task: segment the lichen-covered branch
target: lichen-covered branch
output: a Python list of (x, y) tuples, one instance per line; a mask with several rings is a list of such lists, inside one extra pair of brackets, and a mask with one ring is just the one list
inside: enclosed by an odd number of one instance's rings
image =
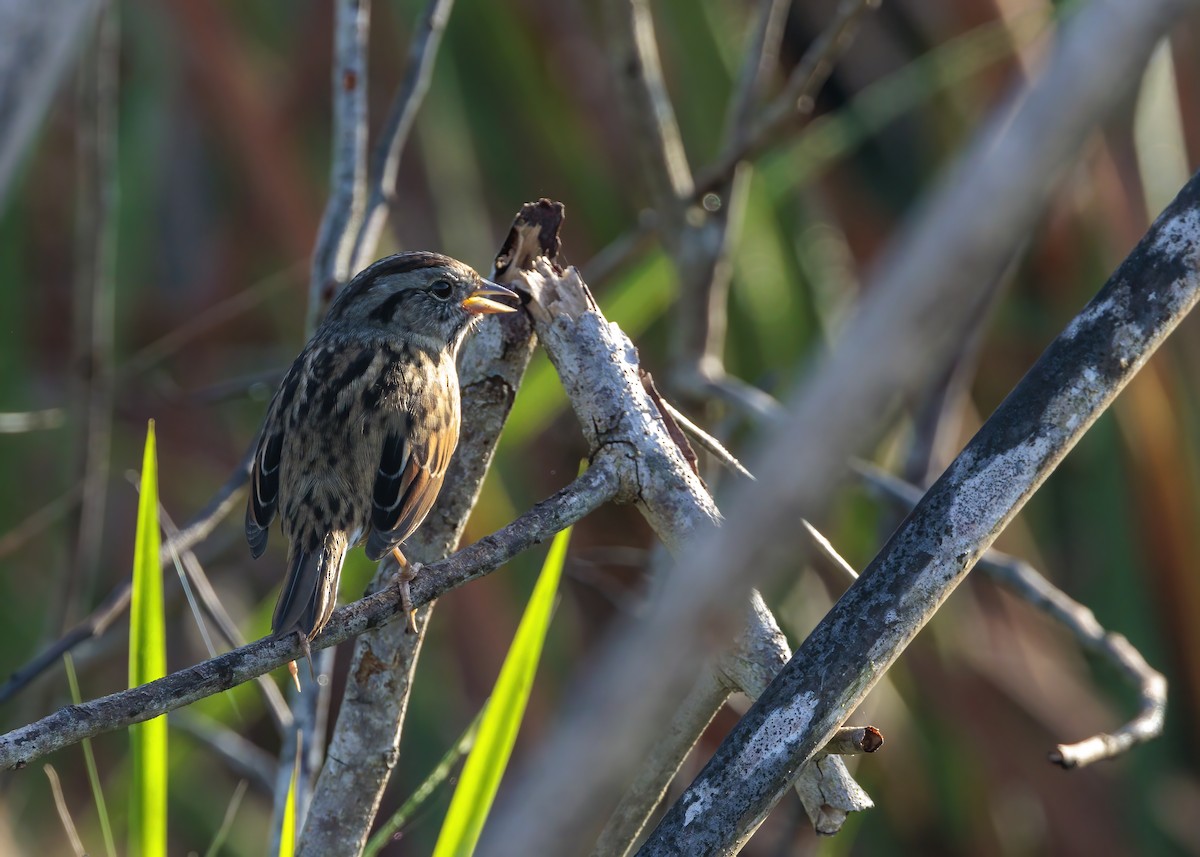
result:
[(790, 783), (789, 770), (807, 763), (929, 619), (1022, 506), (1200, 297), (1200, 178), (1191, 180), (1100, 292), (1053, 343), (891, 537), (886, 546), (802, 645), (793, 659), (751, 709), (659, 826), (642, 853), (729, 853), (751, 834)]
[[(1167, 699), (1167, 684), (1164, 676), (1148, 664), (1143, 656), (1123, 635), (1108, 631), (1100, 625), (1092, 611), (1056, 587), (1025, 560), (989, 548), (978, 561), (979, 569), (1061, 625), (1074, 636), (1082, 647), (1108, 661), (1138, 691), (1139, 703), (1137, 715), (1112, 733), (1102, 733), (1073, 744), (1059, 745), (1049, 753), (1049, 760), (1066, 768), (1080, 767), (1121, 754), (1135, 745), (1160, 736), (1164, 725)], [(867, 463), (857, 463), (854, 468), (872, 485), (910, 509), (920, 502), (923, 491)]]

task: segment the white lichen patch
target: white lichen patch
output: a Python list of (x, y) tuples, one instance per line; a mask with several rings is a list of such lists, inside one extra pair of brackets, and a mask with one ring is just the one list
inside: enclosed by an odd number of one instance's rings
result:
[(1089, 328), (1100, 319), (1119, 310), (1117, 301), (1110, 299), (1089, 304), (1070, 322), (1061, 335), (1061, 338), (1068, 341), (1074, 339), (1081, 329)]
[(717, 790), (706, 783), (699, 782), (689, 790), (692, 799), (686, 806), (683, 825), (685, 828), (710, 810), (713, 798), (717, 796)]
[(743, 777), (750, 776), (754, 770), (783, 756), (789, 756), (791, 748), (795, 745), (801, 732), (807, 729), (814, 716), (817, 697), (811, 693), (805, 693), (801, 697), (790, 700), (788, 704), (771, 712), (750, 738), (733, 763), (733, 770)]
[(1200, 264), (1200, 211), (1192, 208), (1180, 213), (1162, 226), (1152, 246), (1155, 252), (1170, 257), (1178, 258), (1193, 266)]
[(997, 515), (1017, 505), (1054, 446), (1050, 436), (1043, 434), (1025, 440), (1011, 448), (993, 456), (962, 483), (947, 513), (949, 536), (943, 552), (952, 557), (975, 552), (994, 529)]

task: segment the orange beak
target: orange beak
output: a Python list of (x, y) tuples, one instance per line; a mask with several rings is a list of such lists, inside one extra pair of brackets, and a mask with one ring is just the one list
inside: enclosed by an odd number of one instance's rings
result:
[(483, 285), (476, 289), (462, 302), (461, 307), (472, 314), (491, 314), (512, 312), (516, 311), (517, 307), (497, 302), (494, 298), (499, 298), (519, 301), (519, 296), (513, 291), (498, 284), (483, 279)]

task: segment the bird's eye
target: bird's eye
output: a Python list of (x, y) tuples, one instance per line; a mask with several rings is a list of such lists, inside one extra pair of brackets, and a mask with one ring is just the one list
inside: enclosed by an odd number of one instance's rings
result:
[(437, 280), (432, 283), (429, 288), (430, 293), (439, 300), (446, 300), (450, 299), (453, 293), (453, 288), (452, 284), (445, 280)]

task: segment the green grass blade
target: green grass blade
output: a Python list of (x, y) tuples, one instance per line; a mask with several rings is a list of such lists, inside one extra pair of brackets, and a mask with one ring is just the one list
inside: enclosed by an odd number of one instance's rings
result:
[(217, 857), (227, 838), (250, 782), (244, 779), (239, 782), (227, 807), (222, 823), (209, 847), (205, 853), (205, 857)]
[(296, 754), (295, 761), (283, 812), (279, 842), (278, 857), (293, 857), (295, 851), (296, 837), (296, 797), (299, 773), (301, 767), (303, 736), (302, 732), (297, 732), (296, 739)]
[(550, 620), (570, 535), (569, 528), (555, 537), (483, 715), (475, 745), (467, 759), (442, 827), (433, 857), (466, 857), (474, 851), (512, 750), (528, 699)]
[(456, 742), (446, 752), (432, 771), (410, 796), (370, 839), (361, 857), (374, 857), (389, 843), (393, 836), (402, 830), (435, 791), (448, 780), (456, 763), (473, 748), (480, 724), (487, 705), (483, 707)]
[[(102, 789), (90, 738), (85, 738), (81, 741), (89, 781), (99, 820), (107, 857), (116, 857), (116, 848), (105, 798)], [(82, 698), (70, 653), (64, 653), (63, 658), (72, 701), (76, 705), (81, 704)]]
[[(160, 554), (156, 453), (154, 423), (150, 420), (144, 453), (138, 509), (130, 615), (129, 686), (135, 687), (164, 676), (166, 672), (165, 625)], [(132, 772), (129, 836), (129, 852), (140, 857), (165, 857), (167, 834), (167, 720), (162, 716), (130, 727)]]

